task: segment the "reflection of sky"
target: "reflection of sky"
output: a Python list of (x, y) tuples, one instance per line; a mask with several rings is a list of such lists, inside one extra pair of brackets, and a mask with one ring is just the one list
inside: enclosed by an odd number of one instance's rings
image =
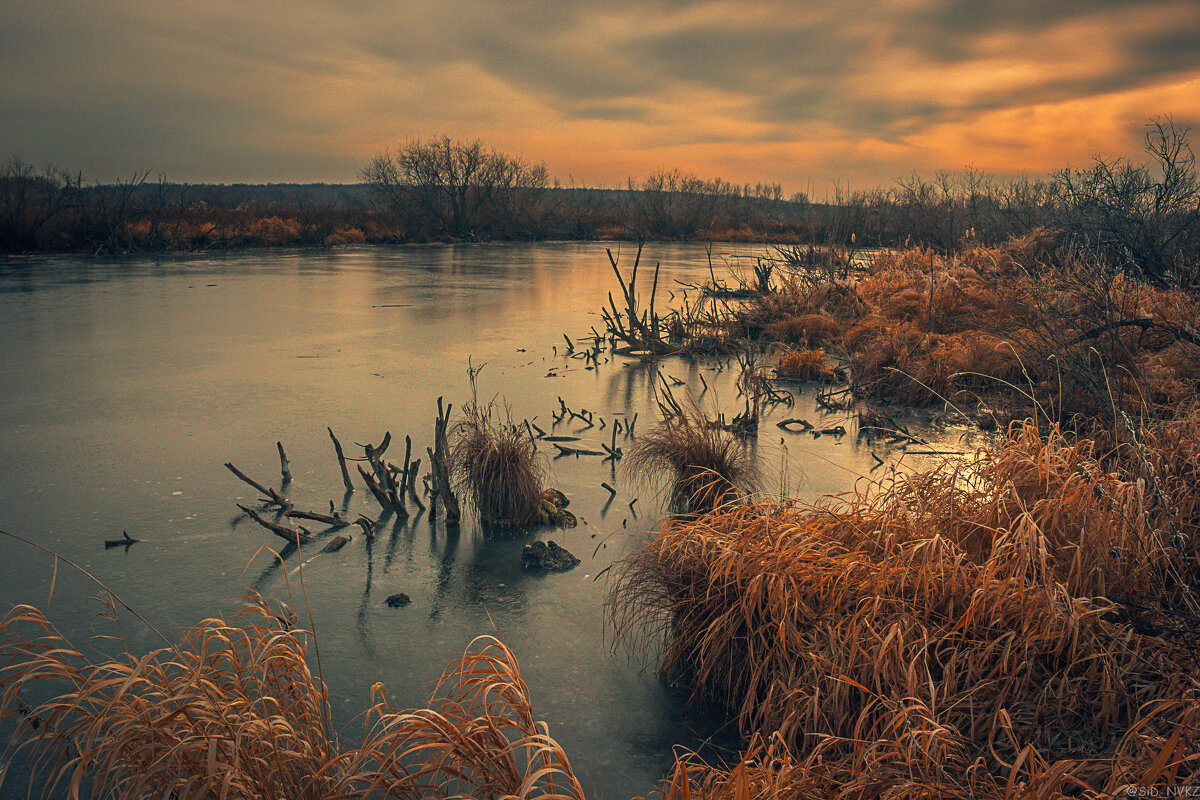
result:
[[(234, 513), (251, 494), (220, 465), (229, 460), (260, 481), (278, 485), (276, 440), (286, 445), (295, 479), (287, 491), (298, 507), (323, 510), (342, 499), (342, 483), (325, 427), (331, 425), (347, 449), (393, 432), (392, 458), (411, 434), (415, 456), (430, 444), (438, 395), (458, 406), (467, 396), (467, 359), (486, 364), (479, 383), (483, 400), (497, 394), (511, 403), (515, 420), (527, 417), (549, 431), (559, 396), (612, 422), (615, 412), (639, 413), (639, 431), (652, 424), (651, 369), (619, 358), (587, 371), (580, 361), (553, 356), (563, 333), (582, 337), (597, 320), (592, 313), (615, 281), (599, 245), (519, 245), (247, 253), (161, 260), (9, 262), (0, 276), (0, 505), (3, 527), (34, 538), (84, 565), (165, 631), (223, 611), (247, 586), (279, 599), (299, 590), (296, 553), (280, 569), (261, 548), (279, 541)], [(304, 579), (321, 639), (322, 660), (338, 719), (348, 724), (365, 704), (370, 684), (383, 680), (399, 705), (423, 704), (428, 686), (476, 635), (495, 633), (517, 652), (539, 715), (550, 721), (594, 797), (627, 797), (646, 792), (675, 743), (693, 744), (708, 724), (655, 679), (652, 660), (611, 654), (602, 605), (608, 582), (592, 580), (647, 532), (657, 513), (656, 493), (590, 458), (548, 458), (546, 465), (583, 523), (575, 530), (544, 531), (583, 561), (563, 575), (530, 575), (518, 566), (524, 539), (486, 536), (469, 519), (456, 536), (425, 516), (385, 521), (373, 543), (360, 536), (335, 554), (306, 547)], [(873, 465), (867, 450), (851, 441), (785, 435), (767, 420), (757, 441), (767, 488), (776, 487), (785, 454), (792, 484), (808, 495), (845, 490)], [(0, 603), (46, 602), (51, 570), (47, 559), (0, 540)], [(60, 567), (50, 613), (71, 635), (86, 636), (90, 620), (79, 611), (94, 588)], [(662, 259), (663, 281), (700, 279), (708, 272), (702, 247), (648, 247), (645, 259)], [(683, 379), (702, 368), (711, 390), (699, 401), (734, 409), (733, 369), (668, 359), (662, 370)], [(127, 550), (104, 551), (100, 543), (124, 530), (145, 541)], [(565, 421), (554, 432), (598, 441), (609, 434)], [(348, 498), (347, 514), (379, 513), (362, 490)], [(395, 591), (410, 594), (413, 605), (393, 611), (382, 602)], [(819, 417), (807, 392), (789, 415)], [(128, 626), (135, 648), (154, 644), (137, 626)], [(611, 500), (599, 482), (615, 483), (621, 493)], [(360, 735), (356, 721), (344, 730), (348, 741)]]

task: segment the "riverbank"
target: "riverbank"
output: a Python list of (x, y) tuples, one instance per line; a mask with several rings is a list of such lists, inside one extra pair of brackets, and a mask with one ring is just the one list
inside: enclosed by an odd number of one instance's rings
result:
[[(678, 308), (655, 310), (645, 287), (625, 292), (626, 308), (609, 305), (608, 331), (655, 352), (738, 352), (744, 370), (845, 382), (821, 393), (827, 407), (857, 412), (858, 436), (918, 443), (888, 412), (924, 406), (1004, 435), (967, 458), (860, 481), (855, 490), (816, 503), (746, 497), (709, 513), (664, 517), (645, 549), (619, 564), (609, 603), (617, 631), (659, 630), (663, 637), (662, 671), (687, 681), (696, 698), (723, 703), (736, 715), (747, 751), (739, 763), (712, 767), (685, 755), (659, 790), (661, 797), (1098, 797), (1192, 785), (1200, 775), (1200, 687), (1193, 660), (1200, 644), (1200, 432), (1200, 298), (1194, 286), (1157, 286), (1057, 237), (1035, 236), (943, 255), (919, 248), (882, 252), (858, 266), (840, 253), (777, 251), (727, 280), (714, 275)], [(774, 400), (760, 384), (743, 377), (748, 419)], [(738, 435), (746, 428), (694, 413), (700, 423)]]

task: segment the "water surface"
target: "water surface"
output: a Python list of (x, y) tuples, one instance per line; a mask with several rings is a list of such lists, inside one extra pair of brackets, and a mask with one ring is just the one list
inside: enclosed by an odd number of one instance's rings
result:
[[(0, 527), (38, 541), (84, 566), (166, 632), (230, 610), (248, 588), (282, 599), (297, 556), (282, 570), (261, 547), (282, 542), (240, 515), (234, 503), (253, 501), (253, 492), (221, 467), (228, 460), (262, 482), (280, 486), (275, 441), (286, 446), (295, 478), (286, 491), (298, 507), (322, 510), (343, 502), (341, 478), (325, 428), (332, 425), (349, 452), (392, 431), (392, 459), (408, 434), (418, 455), (431, 443), (438, 396), (459, 405), (469, 397), (466, 366), (484, 364), (479, 392), (509, 402), (515, 419), (529, 418), (549, 431), (558, 398), (610, 420), (639, 413), (639, 429), (652, 423), (654, 404), (648, 390), (657, 367), (697, 388), (700, 369), (710, 387), (700, 402), (737, 413), (734, 371), (718, 363), (667, 359), (655, 366), (605, 355), (595, 370), (564, 356), (563, 333), (576, 338), (601, 325), (595, 312), (615, 283), (601, 244), (520, 244), (256, 252), (117, 260), (9, 259), (0, 271)], [(602, 607), (608, 583), (597, 575), (645, 537), (661, 506), (653, 491), (590, 457), (546, 460), (555, 485), (569, 496), (580, 527), (504, 538), (484, 534), (468, 512), (458, 532), (423, 517), (388, 525), (372, 543), (362, 537), (306, 567), (305, 576), (337, 722), (349, 742), (361, 735), (361, 714), (373, 682), (385, 682), (394, 705), (425, 705), (430, 683), (480, 634), (496, 635), (516, 652), (539, 718), (546, 720), (593, 798), (624, 798), (647, 792), (670, 763), (672, 745), (732, 740), (718, 715), (685, 705), (683, 693), (659, 680), (650, 654), (613, 652)], [(800, 391), (797, 408), (765, 421), (752, 447), (763, 465), (765, 487), (810, 497), (847, 490), (875, 464), (868, 449), (848, 438), (797, 436), (780, 431), (771, 420), (794, 414), (833, 426), (845, 418), (816, 411), (809, 390)], [(94, 628), (94, 585), (60, 567), (51, 600), (52, 558), (10, 540), (0, 540), (0, 604), (36, 603), (82, 643)], [(660, 296), (709, 274), (707, 258), (699, 245), (652, 245), (642, 261), (661, 262)], [(520, 549), (534, 537), (555, 539), (583, 560), (575, 570), (554, 576), (528, 573), (519, 566)], [(370, 495), (362, 488), (349, 499), (348, 512), (379, 516)], [(156, 647), (154, 636), (132, 623), (124, 627), (135, 649)], [(103, 549), (124, 530), (145, 541), (130, 548)], [(407, 592), (413, 605), (391, 610), (382, 601), (393, 592)], [(609, 431), (581, 431), (578, 423), (554, 431), (605, 440)], [(606, 479), (620, 490), (614, 500), (598, 485)]]

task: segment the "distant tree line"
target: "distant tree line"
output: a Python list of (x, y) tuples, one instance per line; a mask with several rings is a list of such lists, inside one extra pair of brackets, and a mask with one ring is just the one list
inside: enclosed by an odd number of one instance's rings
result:
[(370, 231), (377, 241), (386, 241), (395, 233), (382, 215), (371, 210), (360, 187), (276, 185), (193, 186), (168, 182), (164, 176), (152, 181), (147, 170), (109, 184), (85, 184), (80, 176), (49, 165), (39, 169), (15, 157), (0, 166), (0, 252), (78, 252), (116, 254), (256, 246), (326, 246), (366, 242)]
[(890, 246), (911, 242), (947, 252), (968, 243), (994, 244), (1039, 230), (1054, 233), (1071, 242), (1102, 252), (1111, 264), (1142, 273), (1157, 281), (1200, 281), (1200, 185), (1186, 126), (1177, 125), (1168, 117), (1149, 122), (1144, 143), (1144, 160), (1097, 155), (1088, 167), (1058, 170), (1047, 177), (1000, 180), (972, 168), (960, 173), (941, 171), (930, 177), (915, 175), (900, 179), (894, 187), (855, 192), (837, 190), (831, 203), (814, 206), (809, 218), (814, 236), (827, 243), (847, 243), (854, 234), (859, 244)]
[(85, 185), (80, 175), (50, 166), (38, 169), (14, 156), (0, 170), (0, 250), (12, 252), (65, 251), (116, 253), (219, 247), (461, 241), (622, 238), (742, 240), (826, 245), (891, 246), (912, 243), (947, 251), (973, 242), (992, 244), (1042, 229), (1105, 252), (1111, 262), (1161, 281), (1200, 279), (1200, 192), (1188, 128), (1163, 117), (1147, 125), (1144, 160), (1098, 156), (1087, 168), (1063, 169), (1043, 178), (998, 179), (973, 169), (904, 177), (891, 187), (852, 192), (839, 186), (827, 202), (812, 202), (804, 194), (785, 195), (779, 183), (735, 184), (666, 168), (618, 189), (568, 188), (551, 180), (546, 166), (500, 152), (479, 141), (413, 138), (376, 156), (361, 170), (359, 185), (186, 186), (140, 172), (114, 183)]
[(621, 229), (644, 237), (682, 239), (739, 228), (760, 233), (767, 224), (778, 226), (798, 217), (795, 212), (805, 199), (797, 195), (785, 202), (780, 184), (736, 185), (718, 179), (708, 180), (677, 170), (660, 170), (637, 184), (631, 178), (625, 191), (567, 189), (551, 183), (546, 166), (498, 152), (478, 140), (466, 142), (443, 138), (411, 140), (377, 156), (359, 174), (377, 208), (390, 212), (411, 238), (498, 239), (593, 238), (599, 231)]

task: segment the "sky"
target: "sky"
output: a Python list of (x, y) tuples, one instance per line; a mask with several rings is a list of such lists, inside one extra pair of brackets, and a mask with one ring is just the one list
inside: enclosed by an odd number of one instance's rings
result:
[(9, 0), (0, 7), (0, 154), (83, 171), (85, 177), (107, 181), (143, 168), (187, 182), (352, 182), (370, 156), (412, 137), (477, 138), (504, 152), (542, 163), (564, 184), (614, 186), (667, 167), (737, 182), (771, 181), (818, 197), (834, 184), (855, 189), (890, 184), (901, 176), (971, 166), (997, 175), (1042, 174), (1069, 164), (1083, 166), (1096, 154), (1139, 156), (1147, 119), (1169, 114), (1180, 124), (1200, 125), (1200, 2), (1168, 0), (889, 0), (685, 2), (672, 0)]

